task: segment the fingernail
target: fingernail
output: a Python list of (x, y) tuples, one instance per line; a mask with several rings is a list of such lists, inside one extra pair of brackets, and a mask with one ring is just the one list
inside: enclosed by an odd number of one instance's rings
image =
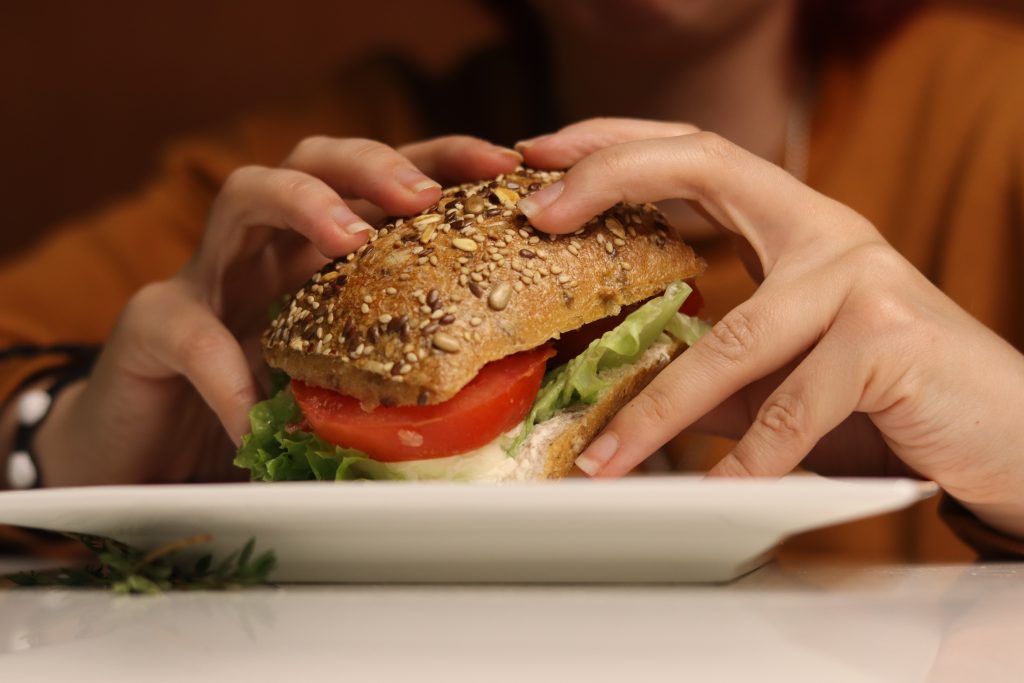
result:
[(564, 189), (564, 184), (561, 180), (520, 200), (518, 206), (521, 212), (529, 218), (534, 218), (556, 201), (562, 193)]
[(537, 143), (550, 137), (551, 137), (551, 134), (545, 134), (516, 142), (514, 146), (516, 150), (524, 150)]
[(339, 226), (343, 231), (349, 234), (355, 235), (372, 229), (372, 226), (354, 216), (349, 210), (337, 207), (329, 212), (331, 217)]
[(343, 229), (348, 233), (354, 235), (372, 230), (372, 226), (362, 221), (357, 221), (343, 226)]
[(398, 182), (415, 194), (430, 189), (441, 189), (440, 184), (417, 171), (413, 169), (402, 169), (395, 175)]
[(609, 462), (617, 450), (619, 443), (617, 436), (613, 433), (605, 433), (593, 442), (575, 461), (578, 468), (590, 476), (594, 476)]
[(495, 149), (499, 154), (513, 158), (519, 163), (523, 163), (523, 156), (517, 151), (513, 149), (508, 148), (499, 146), (495, 146)]

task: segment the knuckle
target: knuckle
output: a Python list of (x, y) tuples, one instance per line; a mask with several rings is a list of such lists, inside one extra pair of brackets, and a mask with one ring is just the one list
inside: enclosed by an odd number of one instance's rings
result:
[(670, 422), (675, 413), (674, 401), (672, 396), (655, 384), (651, 384), (633, 399), (629, 404), (627, 424), (634, 428), (638, 425), (655, 425)]
[(700, 342), (704, 347), (705, 351), (718, 360), (727, 364), (736, 364), (742, 362), (756, 346), (757, 342), (756, 325), (747, 313), (740, 309), (734, 309), (723, 317)]
[(612, 194), (617, 201), (640, 201), (639, 197), (633, 197), (632, 183), (623, 183), (617, 181), (641, 168), (644, 161), (630, 145), (618, 145), (598, 149), (569, 171), (578, 171), (576, 179), (577, 183), (580, 175), (587, 175), (586, 184), (601, 187)]
[(222, 194), (232, 195), (244, 190), (249, 187), (261, 176), (265, 174), (267, 170), (265, 167), (256, 165), (246, 165), (235, 169), (228, 175), (223, 184), (222, 189)]
[[(904, 272), (908, 264), (898, 252), (887, 244), (879, 241), (873, 241), (866, 243), (858, 244), (845, 253), (845, 258), (849, 267), (864, 276), (885, 281), (890, 281), (896, 275)], [(861, 220), (866, 223), (866, 219)]]
[(392, 148), (380, 142), (365, 138), (352, 138), (347, 141), (346, 155), (360, 164), (365, 164), (379, 161), (398, 154)]
[(323, 194), (324, 186), (320, 180), (308, 175), (296, 173), (283, 173), (278, 179), (277, 183), (282, 201), (287, 205), (294, 205), (318, 199)]
[(186, 375), (191, 374), (212, 356), (217, 354), (227, 344), (231, 343), (231, 338), (225, 332), (206, 325), (193, 325), (187, 328), (188, 332), (180, 335), (173, 351)]
[(122, 310), (121, 319), (131, 324), (135, 323), (144, 317), (148, 317), (153, 311), (161, 310), (168, 295), (169, 286), (167, 282), (162, 281), (146, 284), (127, 300)]
[(758, 413), (755, 423), (756, 427), (774, 440), (779, 441), (801, 440), (804, 434), (807, 411), (804, 403), (798, 394), (781, 393), (769, 397), (762, 406)]
[(316, 156), (331, 145), (332, 139), (326, 136), (320, 135), (304, 137), (294, 148), (288, 159), (293, 162), (309, 159)]
[(700, 153), (705, 159), (711, 162), (730, 166), (735, 165), (736, 147), (720, 135), (707, 131), (699, 131), (689, 137), (695, 142)]
[(894, 249), (883, 243), (871, 243), (857, 246), (849, 252), (844, 260), (854, 281), (866, 283), (863, 287), (856, 287), (844, 306), (845, 312), (858, 322), (862, 335), (868, 338), (906, 338), (914, 335), (921, 326), (922, 314), (909, 294), (913, 289), (912, 267)]

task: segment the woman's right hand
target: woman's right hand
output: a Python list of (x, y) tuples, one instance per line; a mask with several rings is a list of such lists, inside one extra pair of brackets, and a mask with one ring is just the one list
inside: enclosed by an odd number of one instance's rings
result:
[(193, 258), (173, 278), (145, 286), (128, 301), (89, 378), (62, 392), (34, 441), (43, 481), (48, 485), (139, 483), (232, 478), (231, 449), (249, 429), (247, 412), (263, 393), (254, 373), (261, 331), (267, 326), (268, 305), (299, 285), (328, 260), (348, 254), (367, 242), (371, 221), (385, 215), (412, 215), (439, 200), (441, 183), (495, 176), (513, 170), (522, 158), (515, 152), (468, 136), (439, 138), (395, 149), (371, 140), (316, 137), (302, 141), (279, 168), (244, 166), (230, 175), (213, 203), (202, 240)]

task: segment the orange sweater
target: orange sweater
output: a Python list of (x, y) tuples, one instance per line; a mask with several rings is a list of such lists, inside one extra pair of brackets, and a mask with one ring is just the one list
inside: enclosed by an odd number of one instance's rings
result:
[[(826, 65), (813, 116), (808, 183), (866, 215), (899, 250), (966, 309), (1017, 346), (1024, 349), (1024, 281), (1020, 266), (1024, 259), (1024, 87), (1024, 27), (967, 10), (935, 7), (922, 11), (874, 52), (857, 62)], [(218, 137), (181, 143), (169, 151), (159, 176), (144, 191), (92, 217), (68, 225), (0, 269), (0, 348), (16, 344), (103, 343), (126, 299), (144, 283), (168, 277), (182, 265), (198, 241), (210, 205), (227, 173), (243, 163), (277, 164), (300, 138), (312, 134), (371, 137), (396, 144), (434, 132), (415, 116), (414, 94), (394, 70), (366, 70), (309, 108), (297, 112), (257, 117)], [(959, 556), (929, 510), (845, 528), (857, 537), (853, 545), (879, 556)], [(701, 286), (715, 319), (747, 297), (754, 287), (725, 244), (708, 243), (699, 247), (712, 264)], [(60, 357), (5, 361), (0, 367), (0, 401), (10, 395), (34, 370), (63, 362)], [(817, 546), (847, 547), (842, 530), (814, 540)]]

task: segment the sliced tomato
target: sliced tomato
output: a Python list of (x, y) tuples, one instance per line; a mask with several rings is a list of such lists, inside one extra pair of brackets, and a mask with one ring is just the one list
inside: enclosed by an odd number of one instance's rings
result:
[[(557, 354), (552, 366), (556, 367), (572, 359), (584, 351), (592, 341), (618, 326), (627, 316), (641, 306), (645, 302), (638, 302), (629, 306), (623, 307), (619, 315), (607, 317), (593, 321), (575, 330), (562, 334), (560, 339), (556, 342)], [(693, 282), (688, 281), (693, 290), (678, 310), (687, 315), (695, 315), (703, 308), (704, 302), (703, 298), (696, 286)]]
[(380, 407), (370, 411), (363, 410), (358, 400), (334, 391), (308, 385), (296, 380), (291, 383), (293, 393), (313, 432), (326, 441), (344, 447), (355, 448), (382, 462), (396, 462), (445, 457), (469, 451), (485, 445), (520, 422), (529, 410), (538, 392), (544, 374), (547, 359), (554, 355), (552, 348), (546, 345), (532, 350), (512, 355), (486, 365), (477, 376), (450, 400), (436, 405)]
[(698, 314), (704, 305), (704, 301), (703, 297), (695, 283), (688, 281), (693, 290), (678, 310), (685, 315), (694, 316)]

